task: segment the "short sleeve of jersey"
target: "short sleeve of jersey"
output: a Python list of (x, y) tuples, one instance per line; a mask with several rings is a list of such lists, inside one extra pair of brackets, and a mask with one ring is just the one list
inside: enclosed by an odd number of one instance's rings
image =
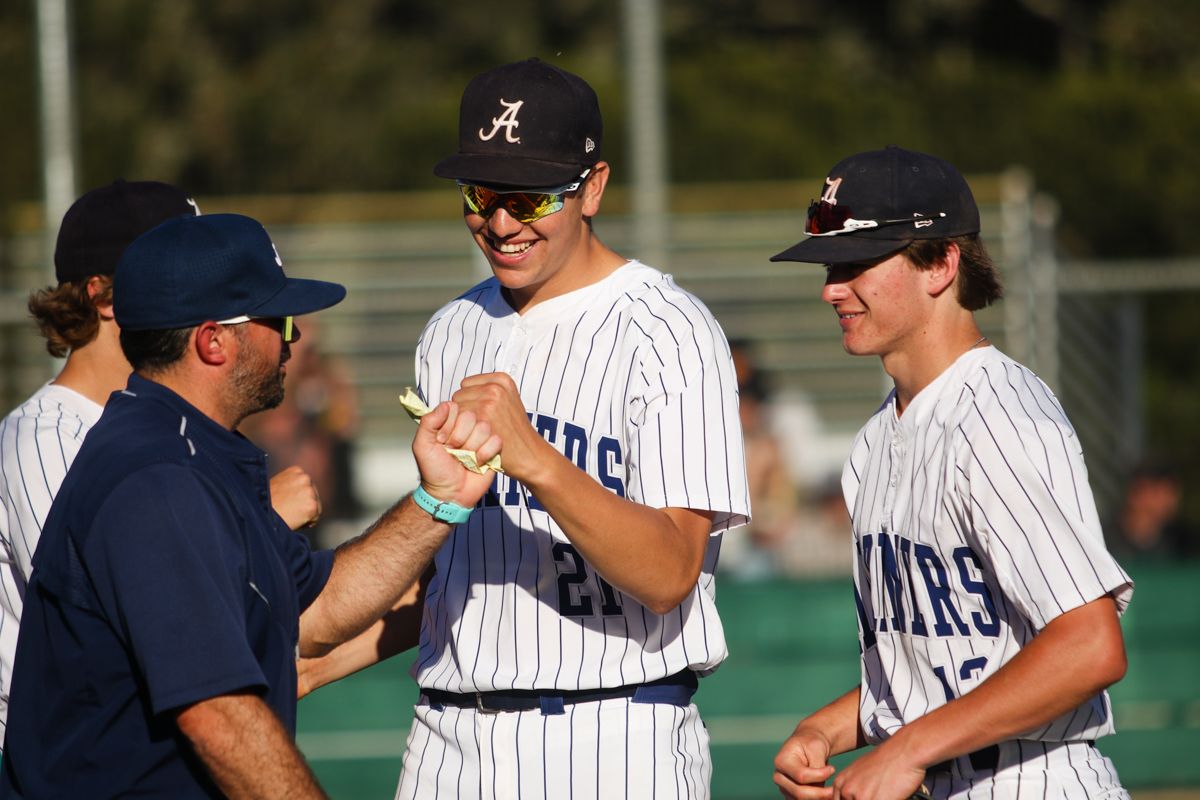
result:
[(241, 689), (266, 687), (267, 682), (248, 643), (245, 628), (245, 568), (238, 521), (212, 485), (196, 471), (183, 466), (159, 464), (129, 475), (104, 501), (89, 533), (82, 554), (102, 609), (142, 672), (154, 713)]
[(312, 551), (308, 538), (297, 532), (288, 529), (285, 522), (276, 513), (275, 518), (277, 535), (283, 538), (284, 550), (296, 582), (299, 604), (301, 612), (307, 609), (322, 591), (331, 573), (335, 555), (333, 550)]
[(640, 347), (627, 403), (629, 452), (627, 470), (629, 499), (655, 508), (676, 507), (716, 511), (711, 532), (715, 533), (747, 523), (750, 513), (744, 450), (738, 407), (736, 378), (727, 343), (718, 323), (697, 300), (680, 291), (664, 295), (654, 290), (634, 307), (634, 319), (647, 338)]
[(66, 474), (78, 453), (88, 429), (82, 420), (68, 413), (59, 412), (57, 416), (44, 412), (10, 416), (3, 425), (2, 461), (4, 487), (1, 493), (8, 517), (8, 537), (11, 556), (26, 580), (32, 572), (32, 556), (51, 505)]
[(965, 527), (975, 535), (977, 552), (990, 563), (1004, 593), (1039, 631), (1058, 615), (1112, 592), (1122, 613), (1133, 593), (1130, 579), (1106, 550), (1077, 436), (1049, 391), (1027, 371), (989, 364), (986, 383), (977, 388), (976, 395), (957, 427), (955, 510), (971, 523)]

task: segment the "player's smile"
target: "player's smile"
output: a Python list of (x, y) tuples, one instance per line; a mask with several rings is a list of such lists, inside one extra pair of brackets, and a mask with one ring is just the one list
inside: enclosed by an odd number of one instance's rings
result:
[(900, 348), (920, 326), (921, 312), (918, 304), (921, 291), (916, 271), (901, 254), (886, 258), (864, 262), (829, 265), (822, 299), (834, 307), (842, 333), (843, 347), (849, 353), (856, 355), (885, 355)]

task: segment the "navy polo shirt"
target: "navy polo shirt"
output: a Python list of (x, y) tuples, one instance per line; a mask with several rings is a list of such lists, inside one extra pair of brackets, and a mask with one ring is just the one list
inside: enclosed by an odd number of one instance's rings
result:
[(13, 679), (4, 757), (0, 765), (0, 797), (141, 797), (199, 798), (221, 797), (174, 723), (172, 709), (233, 691), (251, 691), (261, 696), (291, 732), (295, 729), (297, 681), (295, 663), (300, 614), (323, 589), (333, 564), (333, 551), (311, 552), (305, 538), (291, 531), (271, 508), (265, 455), (247, 440), (221, 427), (167, 388), (134, 375), (125, 392), (114, 393), (64, 481), (44, 526), (26, 595)]

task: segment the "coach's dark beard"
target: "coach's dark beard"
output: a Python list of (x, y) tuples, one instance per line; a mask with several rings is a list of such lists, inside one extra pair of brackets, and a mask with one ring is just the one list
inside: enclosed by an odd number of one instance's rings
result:
[(283, 342), (278, 362), (273, 362), (264, 357), (263, 353), (252, 348), (241, 348), (248, 357), (240, 359), (230, 372), (230, 388), (238, 406), (239, 420), (260, 411), (276, 408), (282, 403), (285, 395), (283, 366), (290, 358), (290, 345)]

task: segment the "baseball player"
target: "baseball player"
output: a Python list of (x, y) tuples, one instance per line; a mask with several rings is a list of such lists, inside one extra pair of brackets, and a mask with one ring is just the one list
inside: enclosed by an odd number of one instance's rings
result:
[[(829, 173), (822, 198), (810, 206), (806, 231), (812, 236), (772, 259), (825, 263), (828, 271), (822, 298), (836, 310), (846, 352), (880, 357), (896, 388), (856, 437), (841, 481), (854, 530), (855, 588), (862, 656), (862, 684), (800, 722), (775, 759), (775, 780), (786, 797), (902, 800), (923, 785), (935, 797), (1042, 798), (1125, 798), (1113, 766), (1094, 746), (1094, 739), (1114, 732), (1106, 687), (1123, 677), (1126, 661), (1118, 616), (1128, 604), (1133, 584), (1105, 549), (1078, 439), (1054, 396), (1035, 375), (988, 344), (971, 313), (999, 299), (1002, 290), (979, 235), (979, 212), (965, 180), (941, 159), (892, 147), (846, 158)], [(828, 758), (869, 744), (878, 746), (834, 777)]]
[[(55, 262), (58, 285), (34, 292), (28, 305), (53, 357), (67, 357), (62, 372), (0, 422), (0, 603), (0, 743), (7, 716), (10, 682), (25, 590), (31, 571), (31, 560), (50, 506), (89, 429), (97, 422), (111, 393), (124, 389), (132, 370), (119, 345), (119, 330), (112, 313), (112, 278), (124, 249), (142, 234), (175, 216), (199, 214), (197, 204), (184, 192), (163, 182), (117, 182), (83, 194), (65, 214), (56, 243)], [(308, 476), (295, 467), (279, 475), (271, 484), (273, 503), (293, 529), (309, 522), (320, 509)]]
[(457, 526), (435, 559), (413, 675), (422, 689), (396, 796), (514, 798), (707, 797), (711, 769), (707, 733), (691, 700), (698, 678), (713, 672), (727, 653), (714, 601), (713, 577), (722, 531), (748, 521), (749, 503), (733, 366), (725, 336), (707, 309), (662, 273), (605, 248), (591, 230), (610, 171), (601, 158), (601, 119), (595, 93), (581, 78), (533, 58), (484, 72), (466, 87), (460, 115), (460, 152), (436, 165), (436, 175), (457, 180), (463, 191), (465, 221), (495, 275), (435, 313), (420, 339), (415, 362), (420, 394), (431, 405), (450, 398), (488, 423), (504, 442), (503, 470), (468, 521)]

